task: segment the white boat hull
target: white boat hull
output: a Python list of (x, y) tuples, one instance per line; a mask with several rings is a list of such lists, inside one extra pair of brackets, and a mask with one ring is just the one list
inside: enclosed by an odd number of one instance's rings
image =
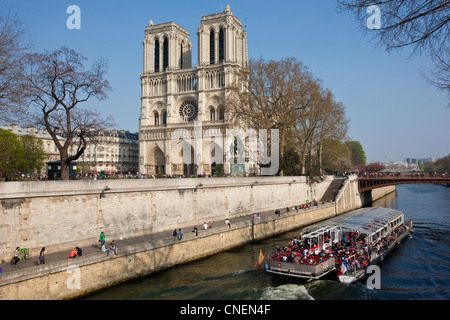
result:
[(357, 282), (357, 278), (354, 276), (352, 276), (342, 275), (338, 277), (340, 282), (344, 284), (351, 284), (355, 282), (356, 280)]

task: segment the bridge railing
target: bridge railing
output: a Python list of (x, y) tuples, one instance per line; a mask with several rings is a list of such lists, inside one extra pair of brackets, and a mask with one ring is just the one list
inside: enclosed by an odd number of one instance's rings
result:
[(446, 173), (444, 174), (440, 174), (430, 173), (432, 174), (422, 173), (398, 174), (388, 174), (379, 173), (375, 174), (358, 174), (358, 186), (359, 192), (363, 192), (371, 190), (377, 188), (391, 185), (395, 185), (415, 183), (427, 183), (446, 184), (450, 184), (450, 175)]

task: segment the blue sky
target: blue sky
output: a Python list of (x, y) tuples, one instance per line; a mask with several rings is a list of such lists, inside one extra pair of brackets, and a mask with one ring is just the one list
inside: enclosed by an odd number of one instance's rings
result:
[[(165, 1), (135, 0), (131, 1), (105, 0), (88, 1), (82, 0), (30, 0), (14, 1), (0, 0), (0, 10), (12, 9), (20, 17), (27, 28), (35, 51), (56, 49), (65, 46), (73, 49), (87, 57), (90, 62), (105, 57), (109, 64), (108, 78), (113, 89), (106, 101), (89, 103), (101, 113), (112, 115), (119, 129), (137, 132), (140, 109), (140, 85), (139, 74), (142, 70), (144, 30), (151, 18), (155, 24), (173, 21), (189, 31), (193, 47), (192, 65), (197, 64), (197, 31), (202, 15), (222, 12), (228, 3), (233, 13), (247, 26), (249, 58), (279, 59), (292, 56), (303, 62), (315, 76), (322, 80), (324, 86), (332, 90), (337, 100), (345, 104), (347, 116), (350, 120), (348, 134), (350, 138), (361, 142), (369, 162), (378, 161), (384, 162), (401, 161), (408, 157), (442, 157), (450, 154), (450, 111), (448, 97), (442, 92), (428, 85), (421, 74), (431, 71), (432, 65), (427, 57), (410, 57), (410, 49), (389, 53), (377, 47), (370, 34), (364, 34), (357, 22), (352, 16), (338, 12), (336, 0), (310, 1), (304, 0), (270, 1), (263, 0), (219, 1)], [(66, 27), (66, 22), (70, 15), (66, 11), (69, 5), (78, 5), (81, 10), (81, 30), (71, 30)]]

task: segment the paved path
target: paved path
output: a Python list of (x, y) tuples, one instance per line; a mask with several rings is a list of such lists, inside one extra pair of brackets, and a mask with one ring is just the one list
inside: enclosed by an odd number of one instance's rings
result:
[[(145, 243), (166, 238), (169, 239), (173, 239), (172, 230), (165, 231), (138, 237), (120, 240), (121, 239), (114, 239), (120, 256), (120, 249), (129, 246), (134, 246)], [(39, 264), (38, 256), (34, 255), (30, 259), (19, 261), (15, 267), (11, 265), (10, 261), (5, 262), (0, 265), (3, 270), (3, 274), (8, 274), (29, 268)], [(46, 265), (59, 261), (66, 260), (70, 252), (70, 250), (59, 252), (50, 252), (46, 250), (45, 259)], [(98, 255), (106, 255), (101, 250), (100, 244), (98, 243), (85, 247), (81, 247), (83, 256)], [(253, 218), (253, 215), (248, 215), (230, 219), (232, 226), (238, 222), (247, 221), (250, 223)], [(274, 211), (260, 213), (261, 220), (268, 220), (278, 218), (278, 215), (274, 215)], [(224, 226), (224, 221), (212, 221), (213, 227)], [(185, 228), (182, 228), (185, 235), (193, 230), (193, 226)], [(199, 237), (203, 231), (202, 229), (203, 225), (197, 225)], [(286, 208), (280, 210), (282, 218), (285, 214)], [(113, 239), (109, 239), (107, 234), (106, 236), (106, 243), (109, 244)], [(305, 208), (298, 211), (301, 212), (305, 212)], [(12, 257), (14, 252), (10, 252)], [(74, 242), (74, 247), (77, 245)]]

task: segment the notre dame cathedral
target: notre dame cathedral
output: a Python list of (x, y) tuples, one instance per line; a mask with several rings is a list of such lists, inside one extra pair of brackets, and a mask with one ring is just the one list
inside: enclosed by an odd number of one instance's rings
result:
[[(230, 122), (227, 118), (226, 106), (227, 88), (238, 76), (240, 68), (247, 66), (248, 60), (247, 35), (241, 21), (235, 17), (228, 5), (223, 12), (202, 17), (197, 33), (198, 39), (198, 61), (196, 67), (192, 67), (192, 44), (190, 40), (189, 32), (174, 22), (154, 25), (152, 21), (145, 27), (143, 70), (140, 76), (141, 82), (141, 112), (139, 122), (139, 171), (144, 174), (191, 175), (214, 174), (217, 165), (224, 156), (223, 152), (226, 128), (230, 128)], [(252, 173), (248, 165), (234, 165), (223, 162), (223, 173)]]

